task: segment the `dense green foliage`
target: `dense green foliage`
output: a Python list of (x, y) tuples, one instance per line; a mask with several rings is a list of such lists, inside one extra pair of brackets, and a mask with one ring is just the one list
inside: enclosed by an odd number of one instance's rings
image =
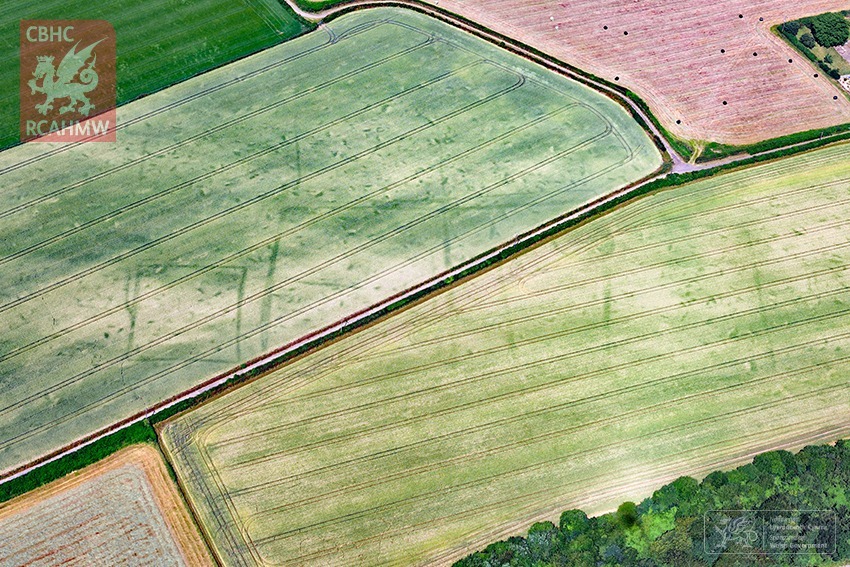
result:
[[(850, 444), (841, 440), (834, 446), (810, 446), (795, 455), (785, 451), (768, 452), (757, 456), (752, 463), (728, 472), (714, 472), (699, 483), (690, 477), (683, 477), (663, 487), (639, 505), (625, 503), (615, 512), (591, 519), (579, 510), (566, 511), (561, 515), (559, 527), (547, 521), (534, 524), (526, 537), (515, 537), (495, 544), (458, 562), (456, 567), (524, 567), (622, 565), (656, 566), (807, 565), (828, 564), (850, 558), (850, 511), (846, 492), (850, 484)], [(793, 536), (788, 536), (774, 552), (764, 553), (758, 539), (750, 549), (733, 537), (724, 542), (715, 539), (719, 533), (711, 528), (722, 526), (717, 510), (748, 510), (756, 518), (769, 518), (771, 510), (805, 510), (809, 512), (795, 516), (801, 526), (825, 525), (836, 530), (805, 529)], [(823, 544), (819, 552), (790, 554), (788, 543)]]
[(810, 18), (810, 25), (815, 40), (821, 45), (825, 47), (832, 47), (842, 45), (850, 39), (850, 25), (845, 17), (839, 13), (826, 13)]
[[(809, 47), (805, 46), (797, 36), (797, 31), (790, 31), (793, 29), (799, 30), (800, 26), (799, 22), (788, 22), (778, 28), (784, 38), (796, 48), (800, 52), (806, 56), (810, 61), (817, 62), (819, 61), (818, 57), (811, 51)], [(790, 24), (796, 24), (790, 28), (787, 26)]]
[(814, 48), (816, 45), (816, 41), (811, 33), (806, 32), (801, 35), (799, 39), (801, 43), (805, 46), (810, 49)]
[(797, 34), (800, 28), (800, 23), (797, 21), (790, 21), (782, 24), (782, 30), (783, 32), (795, 35)]
[(125, 447), (138, 443), (148, 442), (155, 443), (156, 439), (155, 431), (148, 421), (142, 421), (120, 430), (57, 460), (48, 463), (20, 477), (0, 485), (0, 503), (37, 488), (96, 462)]

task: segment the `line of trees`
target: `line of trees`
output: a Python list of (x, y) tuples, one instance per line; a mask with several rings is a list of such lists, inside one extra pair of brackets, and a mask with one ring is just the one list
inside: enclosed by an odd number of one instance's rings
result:
[(829, 53), (821, 60), (812, 50), (819, 45), (826, 48), (844, 45), (850, 38), (850, 21), (841, 13), (825, 13), (813, 17), (787, 22), (781, 25), (779, 29), (785, 38), (795, 47), (808, 58), (818, 64), (819, 68), (834, 79), (840, 78), (840, 72), (832, 66), (833, 61)]
[(616, 512), (590, 518), (578, 509), (563, 512), (558, 526), (550, 522), (534, 523), (526, 537), (515, 537), (494, 544), (457, 562), (454, 567), (593, 567), (614, 565), (649, 567), (722, 567), (736, 565), (790, 566), (848, 564), (850, 552), (850, 443), (841, 440), (833, 446), (808, 446), (795, 455), (786, 451), (774, 451), (758, 455), (752, 463), (727, 472), (713, 472), (700, 483), (689, 477), (683, 477), (665, 486), (639, 504), (625, 502)]

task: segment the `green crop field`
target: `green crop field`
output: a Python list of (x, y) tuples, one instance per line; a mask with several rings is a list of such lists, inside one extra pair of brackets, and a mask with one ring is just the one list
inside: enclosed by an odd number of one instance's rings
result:
[(595, 513), (643, 496), (680, 474), (696, 474), (742, 462), (758, 451), (838, 438), (850, 431), (849, 330), (850, 244), (850, 146), (845, 144), (663, 191), (609, 213), (484, 274), (218, 398), (167, 423), (160, 435), (225, 565), (386, 565), (443, 564), (509, 533), (524, 531), (534, 519), (556, 519), (560, 511), (577, 506)]
[(77, 0), (4, 0), (0, 8), (0, 58), (5, 62), (0, 69), (0, 149), (17, 143), (19, 138), (19, 66), (19, 20), (100, 19), (109, 21), (115, 29), (117, 37), (117, 82), (119, 104), (156, 91), (192, 76), (301, 34), (312, 26), (302, 21), (288, 8), (274, 0), (109, 0), (97, 2)]
[(652, 142), (623, 109), (601, 95), (427, 17), (402, 10), (375, 10), (345, 16), (328, 27), (120, 108), (117, 144), (25, 145), (0, 153), (0, 329), (0, 471), (24, 463), (425, 280), (585, 202), (651, 173), (662, 162)]

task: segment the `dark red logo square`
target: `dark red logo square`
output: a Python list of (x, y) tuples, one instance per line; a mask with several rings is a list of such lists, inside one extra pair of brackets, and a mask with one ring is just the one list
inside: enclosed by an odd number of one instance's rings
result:
[(27, 20), (20, 22), (20, 124), (22, 141), (69, 142), (85, 141), (107, 142), (116, 140), (116, 41), (114, 29), (109, 22), (101, 20)]

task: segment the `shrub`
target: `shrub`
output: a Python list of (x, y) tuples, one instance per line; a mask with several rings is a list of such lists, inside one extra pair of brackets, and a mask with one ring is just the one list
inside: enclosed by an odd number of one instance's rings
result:
[(821, 69), (831, 77), (837, 80), (840, 78), (840, 73), (835, 69), (831, 67), (825, 63), (819, 60), (818, 64)]
[(106, 457), (127, 446), (138, 443), (156, 443), (156, 435), (155, 431), (148, 421), (139, 422), (113, 433), (62, 457), (54, 461), (45, 464), (21, 476), (0, 485), (0, 502), (4, 502), (62, 477), (71, 472), (81, 469)]
[(814, 48), (817, 43), (813, 35), (809, 32), (805, 33), (799, 38), (801, 43), (806, 47), (810, 49)]
[(842, 45), (850, 39), (850, 24), (844, 16), (838, 13), (826, 13), (811, 18), (811, 27), (814, 38), (819, 44), (825, 47), (832, 47)]

